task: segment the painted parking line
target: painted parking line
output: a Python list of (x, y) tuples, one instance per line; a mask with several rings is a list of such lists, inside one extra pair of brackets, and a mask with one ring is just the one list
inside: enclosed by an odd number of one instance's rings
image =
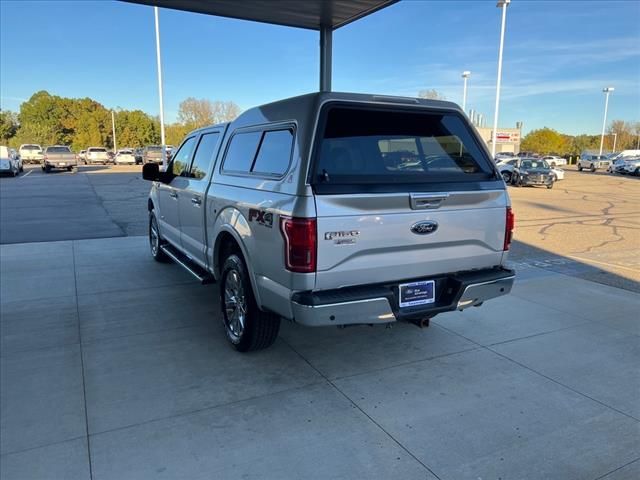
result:
[(23, 178), (26, 177), (32, 173), (33, 173), (34, 170), (30, 170), (26, 173), (24, 174), (19, 178)]

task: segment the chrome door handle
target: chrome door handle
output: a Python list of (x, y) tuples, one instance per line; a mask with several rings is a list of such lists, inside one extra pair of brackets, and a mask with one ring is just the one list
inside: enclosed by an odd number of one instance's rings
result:
[(176, 198), (177, 200), (178, 196), (177, 192), (173, 191), (170, 191), (169, 194), (170, 197), (175, 198)]
[(200, 206), (202, 202), (200, 198), (198, 197), (193, 197), (191, 200), (192, 204), (197, 205), (195, 206)]
[(442, 202), (447, 200), (450, 194), (446, 193), (428, 194), (424, 194), (410, 193), (410, 204), (411, 208), (415, 210), (420, 209), (436, 209), (440, 207)]

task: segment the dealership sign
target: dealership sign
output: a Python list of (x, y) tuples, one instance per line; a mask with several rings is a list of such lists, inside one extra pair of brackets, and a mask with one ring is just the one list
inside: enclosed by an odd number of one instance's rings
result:
[(518, 131), (512, 132), (504, 132), (498, 131), (496, 134), (496, 143), (518, 143), (520, 140), (520, 134)]

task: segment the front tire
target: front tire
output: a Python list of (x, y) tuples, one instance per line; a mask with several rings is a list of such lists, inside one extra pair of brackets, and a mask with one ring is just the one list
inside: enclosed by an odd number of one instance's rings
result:
[(501, 173), (502, 177), (506, 184), (508, 184), (511, 182), (512, 176), (511, 172), (505, 171)]
[(272, 345), (278, 336), (281, 318), (273, 313), (261, 311), (256, 303), (249, 276), (244, 260), (237, 253), (231, 253), (226, 259), (223, 265), (220, 286), (220, 300), (223, 324), (227, 338), (235, 349), (242, 352), (253, 351), (263, 349)]
[(590, 170), (593, 174), (594, 173), (596, 172), (596, 168), (595, 165), (592, 164), (590, 168)]
[(583, 168), (579, 163), (578, 165), (578, 171), (581, 172), (582, 172)]
[(157, 261), (162, 263), (166, 263), (170, 260), (168, 256), (161, 250), (160, 246), (162, 243), (162, 239), (159, 230), (157, 221), (154, 210), (149, 211), (149, 235), (150, 251), (153, 258)]

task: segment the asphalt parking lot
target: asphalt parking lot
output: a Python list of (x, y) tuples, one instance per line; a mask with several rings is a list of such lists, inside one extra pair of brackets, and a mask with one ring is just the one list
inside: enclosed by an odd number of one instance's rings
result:
[(47, 176), (36, 170), (23, 177), (0, 179), (1, 479), (282, 479), (286, 478), (473, 479), (588, 479), (627, 480), (640, 478), (640, 334), (638, 278), (639, 179), (570, 172), (554, 189), (511, 189), (518, 224), (512, 259), (519, 278), (512, 294), (478, 308), (438, 316), (426, 330), (404, 323), (395, 326), (309, 329), (285, 323), (276, 344), (269, 350), (242, 356), (227, 346), (218, 315), (216, 285), (200, 286), (176, 265), (155, 263), (148, 254), (146, 237), (146, 183), (140, 179), (139, 167), (93, 168)]

